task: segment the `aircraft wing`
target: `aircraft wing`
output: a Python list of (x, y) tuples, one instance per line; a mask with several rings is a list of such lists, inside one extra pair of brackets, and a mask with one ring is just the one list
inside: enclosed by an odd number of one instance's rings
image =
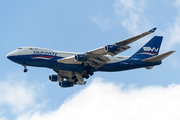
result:
[(57, 61), (61, 63), (78, 64), (82, 64), (82, 62), (85, 66), (88, 65), (89, 65), (97, 69), (109, 61), (111, 60), (106, 56), (103, 56), (108, 54), (112, 56), (116, 55), (130, 48), (130, 46), (126, 46), (129, 44), (136, 41), (137, 40), (149, 34), (153, 33), (156, 29), (157, 28), (153, 28), (153, 29), (130, 38), (120, 41), (110, 45), (106, 45), (106, 46), (96, 49), (92, 50), (82, 54), (78, 54), (74, 56), (72, 56), (65, 58), (57, 60)]
[[(119, 53), (124, 51), (130, 48), (130, 46), (126, 46), (129, 44), (136, 41), (137, 40), (138, 40), (143, 37), (145, 37), (145, 36), (150, 34), (154, 32), (157, 28), (154, 28), (152, 29), (147, 32), (142, 33), (133, 37), (120, 41), (113, 44), (112, 45), (112, 46), (116, 46), (120, 49), (114, 52), (109, 52), (105, 50), (108, 46), (103, 47), (93, 50), (92, 50), (87, 53), (95, 54), (99, 54), (104, 55), (109, 54), (113, 56), (119, 54)], [(110, 45), (109, 47), (111, 47)]]
[(119, 46), (124, 46), (129, 44), (143, 37), (145, 37), (145, 36), (150, 34), (154, 32), (157, 28), (154, 28), (152, 29), (147, 32), (142, 33), (133, 37), (123, 40), (119, 42), (114, 43)]

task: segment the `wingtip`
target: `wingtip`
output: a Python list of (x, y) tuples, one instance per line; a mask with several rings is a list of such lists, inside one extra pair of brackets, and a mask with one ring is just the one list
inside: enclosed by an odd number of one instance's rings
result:
[(174, 53), (176, 51), (169, 51), (170, 53)]
[(158, 28), (154, 28), (150, 30), (147, 32), (152, 32), (150, 33), (156, 32), (154, 31)]

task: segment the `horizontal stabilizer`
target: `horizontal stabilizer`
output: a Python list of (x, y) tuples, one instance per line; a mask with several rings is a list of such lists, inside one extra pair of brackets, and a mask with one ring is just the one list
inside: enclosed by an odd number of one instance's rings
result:
[(175, 52), (176, 51), (170, 51), (165, 53), (152, 57), (142, 60), (144, 62), (158, 62), (165, 58), (171, 54)]

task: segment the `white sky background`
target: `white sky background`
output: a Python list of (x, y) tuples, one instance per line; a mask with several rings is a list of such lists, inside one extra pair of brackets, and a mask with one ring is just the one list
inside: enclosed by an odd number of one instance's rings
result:
[[(116, 119), (121, 119), (125, 120), (134, 119), (139, 119), (156, 120), (162, 119), (167, 120), (171, 119), (176, 120), (180, 119), (179, 110), (180, 112), (180, 78), (179, 74), (180, 66), (179, 54), (180, 36), (180, 0), (175, 0), (171, 1), (165, 0), (150, 1), (144, 0), (137, 0), (91, 1), (66, 1), (60, 2), (55, 0), (51, 1), (32, 1), (30, 2), (18, 0), (20, 1), (0, 1), (0, 37), (1, 41), (0, 48), (2, 55), (1, 59), (0, 78), (0, 120), (26, 120), (73, 119)], [(23, 67), (8, 60), (5, 55), (20, 46), (33, 46), (65, 51), (73, 51), (84, 52), (124, 39), (151, 29), (157, 26), (156, 32), (131, 45), (132, 48), (120, 55), (131, 55), (137, 51), (140, 47), (155, 35), (164, 36), (163, 42), (160, 53), (172, 50), (176, 50), (176, 52), (163, 61), (162, 65), (155, 67), (151, 70), (140, 69), (122, 72), (108, 73), (97, 72), (94, 76), (89, 79), (87, 85), (64, 89), (58, 87), (58, 83), (53, 83), (48, 81), (48, 77), (53, 71), (49, 69), (28, 67), (29, 71), (25, 74), (23, 72)]]

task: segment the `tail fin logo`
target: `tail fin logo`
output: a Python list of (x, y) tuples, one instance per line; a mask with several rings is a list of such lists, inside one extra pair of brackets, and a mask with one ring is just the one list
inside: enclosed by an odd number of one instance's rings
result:
[(145, 51), (149, 51), (154, 52), (152, 51), (158, 52), (159, 48), (152, 47), (154, 48), (148, 47), (143, 47), (144, 52)]
[(156, 55), (159, 49), (159, 48), (152, 47), (154, 48), (148, 47), (143, 47), (143, 49), (144, 51), (137, 54), (143, 54), (152, 55)]

